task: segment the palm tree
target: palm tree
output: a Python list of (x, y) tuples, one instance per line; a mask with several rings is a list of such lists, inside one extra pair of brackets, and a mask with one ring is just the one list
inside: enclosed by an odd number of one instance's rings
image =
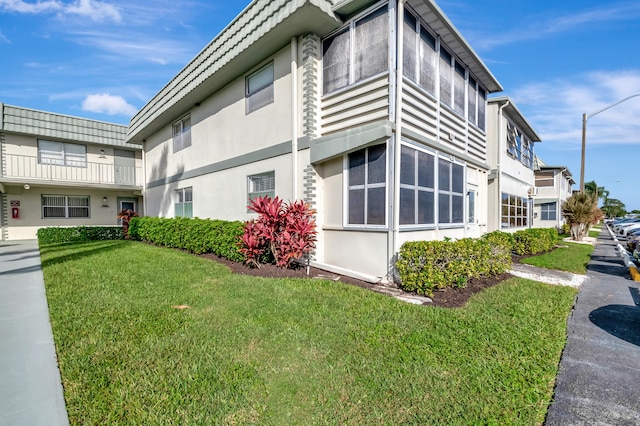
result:
[(577, 241), (581, 241), (586, 234), (588, 230), (589, 225), (593, 223), (594, 219), (594, 211), (597, 210), (597, 198), (587, 193), (575, 193), (562, 204), (562, 212), (571, 230), (571, 238)]
[(606, 200), (610, 193), (604, 186), (599, 187), (595, 181), (591, 181), (584, 184), (584, 192), (592, 196), (596, 201), (596, 202), (600, 199)]

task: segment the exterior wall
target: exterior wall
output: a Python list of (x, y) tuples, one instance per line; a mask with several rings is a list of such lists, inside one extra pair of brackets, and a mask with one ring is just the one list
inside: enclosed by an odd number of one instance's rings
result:
[[(565, 168), (558, 168), (554, 169), (546, 168), (539, 172), (553, 172), (553, 186), (537, 186), (537, 194), (534, 198), (534, 226), (544, 228), (560, 228), (564, 223), (561, 212), (562, 203), (572, 195), (571, 177), (564, 173)], [(551, 203), (555, 201), (557, 209), (556, 220), (542, 220), (541, 205), (547, 203)]]
[[(119, 184), (116, 172), (114, 149), (133, 151), (135, 158), (135, 164), (134, 169), (125, 171), (128, 175), (126, 185), (142, 188), (142, 152), (134, 146), (124, 148), (111, 146), (91, 144), (79, 141), (62, 140), (48, 137), (38, 137), (31, 135), (5, 133), (3, 144), (3, 164), (0, 182), (4, 181), (66, 183), (74, 185), (90, 184), (94, 185), (113, 186)], [(78, 144), (86, 146), (86, 167), (75, 167), (46, 164), (40, 164), (38, 157), (38, 140)]]
[(193, 192), (193, 217), (229, 220), (247, 220), (256, 215), (247, 210), (248, 201), (247, 182), (247, 176), (264, 172), (275, 171), (275, 195), (287, 201), (291, 199), (292, 183), (290, 178), (291, 154), (276, 157), (188, 179), (184, 179), (165, 185), (149, 188), (145, 195), (146, 204), (145, 209), (148, 216), (175, 217), (174, 205), (175, 201), (174, 192), (178, 189), (191, 187)]
[[(4, 230), (4, 239), (35, 239), (38, 228), (49, 227), (83, 226), (102, 225), (118, 225), (117, 215), (119, 211), (118, 199), (135, 200), (138, 206), (141, 206), (141, 198), (137, 196), (132, 196), (130, 191), (121, 191), (59, 186), (41, 186), (31, 185), (28, 190), (21, 186), (12, 186), (6, 185), (4, 199), (8, 213), (6, 226)], [(78, 195), (90, 197), (89, 218), (43, 218), (41, 195)], [(19, 202), (19, 218), (13, 219), (11, 213), (11, 202)], [(106, 208), (103, 204), (103, 197), (107, 197)], [(139, 207), (139, 215), (143, 214)]]
[[(250, 72), (238, 77), (231, 83), (205, 100), (199, 106), (191, 108), (191, 146), (174, 153), (172, 146), (172, 122), (167, 124), (161, 131), (156, 133), (145, 142), (145, 153), (148, 166), (146, 170), (146, 182), (151, 183), (165, 178), (183, 174), (214, 163), (235, 158), (291, 141), (291, 89), (290, 52), (288, 48), (280, 50), (272, 59), (274, 64), (274, 102), (250, 113), (246, 114), (245, 87), (245, 79)], [(268, 63), (268, 60), (256, 65), (253, 71)], [(184, 115), (174, 117), (174, 121), (181, 119)]]
[[(502, 230), (508, 232), (512, 232), (534, 226), (532, 219), (533, 215), (531, 195), (531, 189), (535, 184), (534, 170), (523, 164), (520, 160), (509, 155), (507, 143), (508, 122), (515, 119), (508, 115), (508, 111), (517, 111), (511, 101), (505, 103), (498, 100), (494, 102), (489, 101), (487, 109), (487, 130), (488, 160), (492, 170), (489, 186), (488, 223), (488, 231)], [(527, 198), (528, 206), (527, 225), (511, 227), (505, 227), (502, 221), (502, 194), (523, 198)], [(501, 105), (510, 106), (510, 109), (500, 109)], [(520, 115), (520, 122), (525, 121)]]

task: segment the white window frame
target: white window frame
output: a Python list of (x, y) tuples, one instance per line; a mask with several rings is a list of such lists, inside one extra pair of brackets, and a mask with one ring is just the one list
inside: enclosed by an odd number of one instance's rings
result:
[[(174, 191), (174, 217), (182, 217), (193, 218), (193, 187), (184, 187), (186, 188), (181, 188)], [(191, 214), (186, 216), (185, 212), (185, 206), (190, 205)]]
[(275, 171), (264, 172), (247, 176), (247, 198), (249, 202), (254, 199), (261, 196), (269, 196), (270, 198), (274, 198), (276, 185), (275, 180)]
[[(501, 229), (508, 229), (523, 228), (528, 226), (530, 218), (529, 214), (530, 204), (527, 198), (503, 192), (500, 198), (501, 202), (500, 207)], [(507, 222), (504, 221), (505, 217), (503, 210), (506, 206), (508, 212), (506, 216)], [(515, 213), (511, 215), (511, 209), (515, 209)], [(515, 224), (511, 225), (511, 219), (514, 219)], [(504, 203), (505, 195), (507, 199), (507, 204)], [(517, 224), (519, 218), (521, 221), (521, 225)], [(512, 204), (512, 200), (517, 202)], [(520, 205), (517, 203), (520, 199)], [(506, 222), (508, 226), (504, 226)], [(522, 211), (523, 207), (525, 211)], [(520, 213), (517, 211), (520, 210)]]
[[(41, 197), (41, 217), (44, 219), (91, 219), (90, 210), (90, 196), (76, 195), (43, 194), (42, 194)], [(53, 215), (47, 214), (47, 208), (53, 208), (64, 209), (64, 215)], [(70, 215), (70, 209), (86, 210), (86, 216)], [(85, 205), (71, 205), (73, 200), (85, 200)], [(47, 202), (52, 202), (54, 201), (61, 201), (61, 204), (47, 204)]]
[[(417, 153), (414, 157), (414, 184), (408, 184), (400, 182), (400, 189), (414, 190), (414, 223), (400, 224), (400, 228), (434, 228), (437, 223), (437, 204), (438, 200), (437, 183), (437, 163), (438, 157), (437, 153), (431, 150), (421, 148), (409, 143), (403, 141), (400, 147), (406, 147), (415, 151), (424, 153), (433, 156), (433, 168), (432, 172), (433, 184), (432, 188), (421, 186), (419, 185), (418, 176), (418, 170), (420, 166), (419, 159)], [(433, 196), (433, 203), (432, 207), (433, 221), (424, 223), (418, 223), (418, 192), (430, 192)], [(402, 206), (400, 203), (399, 210), (399, 214), (401, 214), (400, 210)], [(400, 173), (402, 177), (402, 171)]]
[[(275, 78), (274, 61), (269, 62), (250, 74), (245, 79), (245, 113), (248, 114), (274, 102), (274, 84)], [(254, 80), (258, 83), (252, 84)]]
[[(369, 146), (352, 152), (344, 156), (343, 171), (344, 180), (343, 215), (343, 223), (345, 228), (376, 229), (387, 229), (388, 219), (388, 195), (389, 151), (389, 143)], [(383, 183), (368, 183), (369, 166), (368, 168), (369, 149), (380, 146), (384, 144), (385, 150), (385, 169), (384, 173), (385, 179)], [(384, 188), (385, 197), (384, 204), (384, 224), (370, 224), (368, 220), (368, 189)], [(364, 224), (349, 223), (349, 210), (350, 190), (364, 190)], [(364, 184), (351, 185), (349, 181), (349, 156), (363, 150), (365, 151)]]
[[(323, 59), (322, 72), (322, 92), (323, 96), (337, 92), (360, 82), (376, 78), (378, 76), (389, 72), (389, 56), (391, 53), (391, 33), (390, 29), (391, 15), (388, 4), (380, 2), (371, 7), (365, 11), (357, 15), (347, 22), (344, 26), (325, 37), (321, 42)], [(377, 73), (356, 80), (356, 63), (355, 56), (357, 48), (355, 39), (356, 35), (356, 28), (358, 24), (372, 15), (377, 13), (383, 9), (387, 17), (387, 23), (384, 27), (386, 31), (387, 43), (387, 59), (385, 69)], [(347, 63), (348, 73), (347, 84), (343, 86), (337, 86), (326, 92), (324, 58), (325, 42), (345, 32), (348, 32), (348, 65)]]
[[(436, 215), (435, 219), (439, 228), (452, 228), (464, 226), (466, 222), (465, 211), (466, 177), (466, 164), (455, 160), (444, 154), (441, 154), (436, 157), (436, 161), (435, 165), (436, 169), (436, 179), (435, 183), (436, 187), (436, 196), (435, 200), (436, 206)], [(444, 189), (440, 188), (440, 160), (449, 163), (449, 189)], [(440, 222), (440, 197), (442, 196), (449, 197), (449, 218), (450, 222)], [(462, 167), (462, 188), (460, 192), (453, 189), (453, 165), (457, 166)], [(462, 214), (461, 221), (457, 222), (453, 221), (453, 197), (460, 197), (462, 204)]]
[(172, 125), (172, 131), (173, 135), (172, 139), (173, 145), (173, 152), (175, 153), (180, 151), (190, 146), (192, 142), (191, 139), (191, 118), (190, 114), (183, 117)]
[[(548, 203), (544, 203), (540, 204), (541, 208), (540, 220), (547, 221), (557, 221), (557, 202), (552, 202)], [(552, 214), (553, 218), (548, 217)]]
[[(38, 164), (71, 167), (76, 167), (87, 168), (87, 154), (86, 145), (60, 142), (47, 140), (38, 140)], [(75, 153), (71, 152), (72, 148), (81, 148), (82, 153)], [(55, 145), (61, 149), (58, 150), (54, 150), (51, 145)], [(50, 148), (48, 149), (42, 146), (50, 143)]]

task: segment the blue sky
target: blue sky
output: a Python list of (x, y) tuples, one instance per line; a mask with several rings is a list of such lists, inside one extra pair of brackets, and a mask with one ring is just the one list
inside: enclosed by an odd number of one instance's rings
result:
[[(248, 0), (171, 1), (109, 0), (0, 0), (0, 50), (3, 60), (0, 69), (0, 102), (14, 105), (124, 124), (248, 4)], [(516, 0), (439, 0), (439, 4), (504, 87), (499, 96), (510, 96), (543, 140), (536, 148), (536, 154), (548, 164), (567, 166), (579, 183), (582, 114), (595, 112), (622, 99), (640, 92), (640, 2), (595, 0), (532, 1)], [(586, 181), (593, 180), (610, 191), (610, 197), (623, 200), (628, 210), (640, 209), (640, 196), (635, 187), (635, 153), (640, 153), (640, 100), (638, 96), (590, 118), (587, 127)]]

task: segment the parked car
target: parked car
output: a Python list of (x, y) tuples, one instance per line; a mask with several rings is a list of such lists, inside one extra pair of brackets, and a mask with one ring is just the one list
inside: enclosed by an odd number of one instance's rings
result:
[(627, 240), (627, 249), (631, 252), (633, 252), (637, 246), (640, 241), (640, 232), (638, 232), (630, 235)]
[(613, 225), (613, 229), (614, 233), (618, 234), (622, 228), (624, 228), (628, 226), (630, 226), (635, 223), (640, 223), (640, 219), (635, 218), (633, 219), (628, 220), (630, 221), (621, 222), (617, 224)]
[(640, 222), (638, 223), (633, 223), (627, 226), (621, 227), (619, 231), (618, 230), (618, 235), (622, 236), (623, 237), (628, 237), (628, 235), (636, 231), (636, 230), (640, 230)]

